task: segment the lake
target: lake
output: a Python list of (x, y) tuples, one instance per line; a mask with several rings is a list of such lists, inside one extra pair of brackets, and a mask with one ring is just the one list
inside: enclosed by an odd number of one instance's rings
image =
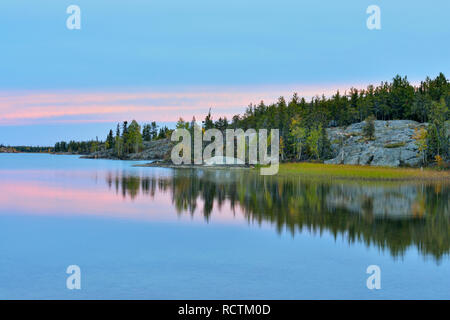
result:
[[(263, 177), (247, 170), (175, 169), (132, 166), (139, 162), (80, 159), (76, 156), (66, 156), (42, 154), (0, 154), (0, 299), (308, 299), (450, 299), (450, 185), (441, 183), (329, 181), (291, 177)], [(67, 268), (71, 264), (81, 268), (81, 290), (66, 289)], [(369, 290), (365, 283), (369, 275), (365, 272), (369, 265), (378, 265), (381, 271), (381, 289)]]

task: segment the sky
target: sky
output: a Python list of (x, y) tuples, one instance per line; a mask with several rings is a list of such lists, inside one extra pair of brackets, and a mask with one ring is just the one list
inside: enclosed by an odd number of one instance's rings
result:
[[(157, 121), (162, 124), (172, 124), (181, 116), (187, 120), (203, 118), (211, 107), (214, 118), (242, 113), (250, 103), (274, 102), (282, 95), (288, 98), (295, 92), (308, 98), (318, 94), (330, 95), (338, 89), (360, 88), (392, 79), (396, 74), (407, 75), (410, 81), (418, 82), (427, 76), (434, 77), (441, 73), (450, 74), (450, 1), (386, 0), (307, 1), (303, 0), (247, 1), (176, 0), (168, 1), (130, 0), (125, 1), (107, 0), (2, 0), (0, 4), (0, 145), (52, 145), (58, 140), (102, 138), (120, 121), (135, 119), (139, 122)], [(70, 30), (66, 27), (67, 7), (74, 4), (81, 8), (81, 30)], [(381, 12), (381, 30), (369, 30), (366, 25), (368, 5), (379, 5)]]

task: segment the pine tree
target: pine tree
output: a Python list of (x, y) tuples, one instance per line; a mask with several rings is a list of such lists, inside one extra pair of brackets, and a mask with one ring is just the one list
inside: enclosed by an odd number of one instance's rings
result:
[(109, 149), (114, 148), (114, 144), (115, 140), (114, 142), (113, 132), (114, 131), (110, 130), (106, 140), (106, 148)]
[(214, 128), (214, 123), (212, 119), (211, 113), (211, 109), (210, 108), (207, 116), (206, 116), (204, 121), (203, 122), (203, 128), (206, 130)]
[(143, 127), (142, 133), (142, 137), (144, 141), (151, 141), (151, 128), (149, 124), (144, 124)]
[(181, 116), (177, 122), (176, 127), (176, 129), (188, 129), (189, 127), (189, 123), (184, 121), (184, 120)]
[(331, 148), (331, 144), (328, 138), (327, 132), (325, 128), (326, 127), (321, 127), (321, 133), (319, 143), (319, 149), (320, 159), (324, 159), (322, 160), (329, 159), (331, 156), (332, 152)]
[(158, 134), (158, 127), (156, 123), (156, 122), (152, 121), (154, 122), (151, 122), (151, 128), (150, 132), (151, 136), (151, 140), (155, 140), (157, 138)]

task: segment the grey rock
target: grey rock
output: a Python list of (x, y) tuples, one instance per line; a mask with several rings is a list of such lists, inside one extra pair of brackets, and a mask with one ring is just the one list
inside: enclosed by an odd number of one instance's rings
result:
[(416, 145), (413, 136), (416, 128), (427, 127), (426, 123), (420, 123), (410, 120), (403, 120), (383, 121), (377, 120), (375, 123), (375, 140), (370, 140), (364, 139), (362, 132), (366, 122), (355, 123), (347, 127), (329, 128), (327, 132), (331, 142), (334, 158), (324, 162), (331, 164), (350, 164), (397, 167), (400, 166), (416, 166), (420, 165), (420, 159)]

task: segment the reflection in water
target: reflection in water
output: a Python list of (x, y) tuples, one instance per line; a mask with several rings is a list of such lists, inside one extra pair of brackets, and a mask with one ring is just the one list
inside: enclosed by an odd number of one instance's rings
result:
[(136, 198), (140, 194), (154, 197), (161, 192), (170, 192), (173, 203), (179, 214), (187, 212), (193, 215), (199, 203), (203, 204), (202, 213), (208, 221), (215, 203), (219, 208), (227, 202), (233, 210), (238, 206), (244, 213), (248, 221), (261, 223), (268, 222), (274, 224), (279, 233), (286, 229), (293, 235), (305, 229), (316, 232), (329, 231), (336, 237), (340, 235), (348, 239), (349, 243), (362, 242), (368, 245), (374, 244), (382, 249), (388, 249), (393, 256), (401, 256), (409, 246), (415, 246), (424, 255), (430, 255), (439, 260), (450, 251), (450, 226), (449, 197), (450, 186), (446, 184), (422, 184), (383, 182), (339, 182), (308, 180), (297, 178), (270, 176), (263, 176), (243, 170), (181, 170), (174, 170), (171, 176), (153, 176), (147, 177), (135, 175), (111, 173), (107, 176), (108, 185), (124, 197)]

